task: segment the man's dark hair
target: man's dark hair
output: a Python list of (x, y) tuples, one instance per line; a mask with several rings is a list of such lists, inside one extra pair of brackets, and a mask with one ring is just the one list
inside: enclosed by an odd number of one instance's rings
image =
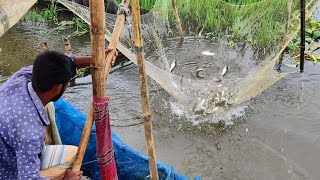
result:
[(72, 61), (69, 57), (62, 53), (54, 51), (47, 51), (37, 56), (33, 64), (32, 81), (32, 85), (35, 91), (38, 92), (44, 92), (50, 90), (54, 85), (59, 84), (65, 84), (72, 78), (76, 75), (76, 69)]

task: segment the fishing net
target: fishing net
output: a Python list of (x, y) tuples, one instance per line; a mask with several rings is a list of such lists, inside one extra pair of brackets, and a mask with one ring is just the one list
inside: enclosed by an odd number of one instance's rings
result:
[[(149, 12), (141, 16), (145, 58), (146, 73), (168, 92), (181, 110), (185, 112), (186, 116), (191, 119), (195, 119), (199, 122), (208, 120), (217, 122), (220, 112), (225, 112), (257, 95), (288, 74), (288, 72), (280, 73), (274, 71), (274, 66), (281, 53), (299, 29), (299, 0), (271, 0), (239, 1), (207, 0), (201, 2), (190, 0), (177, 0), (176, 5), (181, 18), (182, 28), (185, 36), (184, 41), (180, 41), (171, 0), (156, 0)], [(118, 50), (136, 64), (136, 59), (133, 44), (133, 33), (131, 17), (127, 16), (126, 22), (122, 32), (121, 41), (118, 46)], [(65, 6), (89, 24), (90, 20), (89, 8), (79, 4), (64, 0), (58, 0)], [(110, 40), (117, 15), (107, 13), (106, 18), (107, 26), (106, 39)], [(311, 13), (315, 7), (316, 0), (307, 0), (307, 13)]]

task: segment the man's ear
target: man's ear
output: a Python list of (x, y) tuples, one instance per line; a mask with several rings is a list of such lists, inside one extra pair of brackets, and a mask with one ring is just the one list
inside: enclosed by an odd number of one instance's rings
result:
[(61, 91), (63, 87), (63, 85), (61, 84), (57, 84), (52, 87), (52, 91), (56, 94), (59, 94)]

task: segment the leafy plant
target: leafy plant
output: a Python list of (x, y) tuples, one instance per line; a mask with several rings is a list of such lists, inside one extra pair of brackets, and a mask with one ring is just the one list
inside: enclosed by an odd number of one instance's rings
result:
[(78, 36), (88, 33), (90, 29), (89, 30), (89, 25), (82, 20), (83, 19), (78, 18), (74, 18), (73, 20), (74, 24), (74, 26), (76, 29), (77, 30), (73, 33)]
[(56, 2), (52, 1), (50, 2), (52, 3), (48, 6), (49, 7), (45, 9), (43, 13), (43, 16), (45, 20), (52, 20), (54, 23), (58, 24), (58, 10)]
[[(311, 21), (307, 21), (306, 25), (307, 25), (305, 34), (306, 36), (306, 40), (305, 59), (308, 60), (309, 60), (315, 63), (318, 63), (320, 60), (320, 55), (314, 53), (320, 49), (320, 41), (319, 43), (320, 35), (320, 23), (314, 20), (309, 20)], [(289, 44), (287, 47), (288, 52), (294, 57), (299, 57), (300, 51), (299, 45), (300, 43), (300, 35), (297, 35)]]
[(29, 20), (33, 22), (36, 22), (44, 20), (42, 13), (43, 12), (38, 9), (39, 8), (34, 8), (34, 9), (28, 12), (23, 18), (25, 21), (29, 21)]

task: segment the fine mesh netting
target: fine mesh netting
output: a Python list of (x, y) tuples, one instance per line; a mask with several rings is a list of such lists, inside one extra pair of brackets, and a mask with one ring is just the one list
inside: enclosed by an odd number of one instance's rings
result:
[[(274, 0), (248, 1), (248, 4), (238, 0), (235, 5), (222, 0), (204, 1), (200, 3), (190, 0), (177, 0), (177, 8), (180, 15), (185, 38), (181, 43), (175, 21), (171, 1), (167, 0), (156, 0), (150, 12), (141, 16), (145, 58), (147, 74), (168, 92), (189, 117), (197, 117), (205, 115), (211, 117), (231, 108), (236, 104), (244, 102), (257, 95), (288, 74), (289, 73), (276, 73), (273, 68), (280, 54), (299, 29), (299, 0)], [(119, 51), (136, 64), (136, 59), (133, 44), (133, 33), (131, 17), (129, 16), (122, 31), (121, 41), (118, 46)], [(58, 0), (65, 6), (88, 23), (90, 23), (90, 17), (89, 8), (66, 0)], [(107, 26), (106, 39), (110, 41), (116, 18), (116, 15), (107, 13), (106, 18)], [(307, 0), (307, 9), (310, 14), (315, 7), (317, 0)]]

